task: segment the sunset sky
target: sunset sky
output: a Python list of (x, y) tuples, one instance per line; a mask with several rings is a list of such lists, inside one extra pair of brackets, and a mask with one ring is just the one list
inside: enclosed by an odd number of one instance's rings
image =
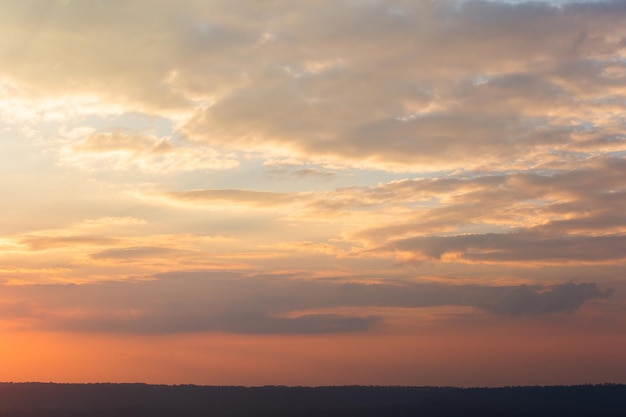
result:
[(419, 0), (0, 0), (0, 381), (192, 383), (230, 385), (320, 385), (365, 384), (481, 386), (626, 382), (626, 1), (560, 2)]

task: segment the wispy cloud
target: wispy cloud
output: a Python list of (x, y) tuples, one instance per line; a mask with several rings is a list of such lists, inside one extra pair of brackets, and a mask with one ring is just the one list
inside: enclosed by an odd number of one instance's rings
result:
[(230, 189), (207, 189), (205, 190), (192, 190), (186, 191), (170, 192), (163, 195), (169, 199), (200, 204), (214, 204), (218, 203), (233, 204), (239, 204), (262, 207), (269, 206), (278, 206), (296, 202), (301, 198), (295, 193), (287, 193)]
[(143, 135), (127, 132), (92, 132), (68, 143), (61, 150), (61, 164), (76, 167), (87, 170), (120, 170), (135, 169), (151, 173), (169, 173), (179, 171), (212, 170), (236, 168), (240, 163), (231, 155), (221, 154), (214, 149), (201, 146), (182, 146), (173, 144), (169, 138), (160, 138), (150, 135)]

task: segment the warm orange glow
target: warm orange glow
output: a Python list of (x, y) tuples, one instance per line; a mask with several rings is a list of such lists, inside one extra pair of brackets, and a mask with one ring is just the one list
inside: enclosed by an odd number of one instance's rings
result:
[[(154, 383), (237, 384), (256, 385), (277, 384), (306, 385), (365, 384), (397, 384), (490, 386), (520, 384), (559, 384), (610, 381), (619, 382), (626, 369), (621, 359), (626, 336), (602, 327), (582, 336), (578, 329), (556, 323), (540, 330), (530, 323), (522, 322), (512, 326), (507, 323), (475, 324), (462, 328), (436, 327), (415, 329), (409, 333), (381, 333), (329, 336), (241, 336), (221, 334), (205, 334), (150, 337), (84, 336), (59, 333), (3, 332), (0, 363), (4, 380), (31, 381), (35, 380), (69, 382), (118, 381), (142, 381)], [(572, 362), (581, 363), (580, 367), (571, 367)]]

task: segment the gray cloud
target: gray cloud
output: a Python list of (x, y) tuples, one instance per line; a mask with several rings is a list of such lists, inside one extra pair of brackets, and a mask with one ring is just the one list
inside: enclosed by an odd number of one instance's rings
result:
[(212, 331), (221, 331), (240, 334), (305, 334), (344, 333), (367, 330), (372, 325), (380, 319), (374, 316), (361, 317), (326, 314), (313, 314), (293, 318), (275, 317), (259, 312), (252, 313), (235, 311), (224, 314), (212, 315), (196, 311), (184, 313), (171, 312), (164, 314), (153, 312), (139, 316), (122, 318), (104, 315), (70, 319), (61, 319), (51, 326), (58, 330), (68, 330), (82, 332), (124, 333), (147, 334), (190, 333)]
[(88, 332), (140, 333), (181, 333), (211, 331), (222, 331), (234, 333), (337, 333), (366, 330), (385, 317), (313, 312), (314, 310), (347, 307), (396, 307), (411, 308), (449, 306), (471, 306), (495, 315), (520, 316), (575, 312), (586, 301), (609, 296), (610, 291), (602, 290), (592, 283), (569, 283), (553, 286), (491, 286), (469, 285), (451, 286), (439, 284), (398, 281), (374, 284), (342, 281), (334, 279), (306, 280), (275, 276), (244, 277), (238, 274), (221, 272), (188, 272), (163, 274), (150, 281), (121, 282), (75, 285), (41, 285), (14, 287), (2, 286), (2, 294), (14, 301), (0, 305), (4, 317), (18, 315), (32, 318), (30, 324), (39, 328)]
[(522, 286), (506, 288), (494, 295), (494, 297), (484, 301), (480, 307), (494, 314), (500, 314), (516, 316), (562, 312), (572, 312), (578, 309), (585, 301), (610, 295), (612, 290), (600, 291), (596, 285), (587, 283), (578, 284), (566, 283), (549, 289), (545, 291), (539, 290), (535, 287)]
[(610, 260), (621, 260), (626, 258), (626, 235), (547, 237), (539, 234), (523, 232), (498, 234), (493, 233), (450, 236), (441, 237), (437, 236), (420, 237), (404, 239), (393, 242), (391, 246), (397, 250), (414, 252), (426, 259), (436, 260), (447, 254), (459, 254), (461, 258), (469, 261), (486, 262), (509, 262), (534, 261), (543, 262), (547, 261), (560, 262), (566, 261), (581, 262), (598, 262)]

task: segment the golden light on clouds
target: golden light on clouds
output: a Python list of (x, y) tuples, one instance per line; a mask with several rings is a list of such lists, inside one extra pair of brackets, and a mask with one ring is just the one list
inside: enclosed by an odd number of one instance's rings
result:
[[(626, 204), (626, 8), (623, 1), (546, 2), (385, 0), (373, 2), (335, 1), (263, 2), (132, 0), (123, 2), (0, 0), (0, 289), (0, 318), (5, 380), (190, 382), (224, 384), (430, 384), (471, 385), (612, 382), (620, 377), (608, 364), (619, 354), (602, 344), (622, 344), (618, 330), (625, 320)], [(88, 345), (105, 358), (99, 365), (78, 346)], [(22, 349), (35, 343), (52, 346), (48, 353)], [(498, 370), (512, 362), (510, 376)]]

